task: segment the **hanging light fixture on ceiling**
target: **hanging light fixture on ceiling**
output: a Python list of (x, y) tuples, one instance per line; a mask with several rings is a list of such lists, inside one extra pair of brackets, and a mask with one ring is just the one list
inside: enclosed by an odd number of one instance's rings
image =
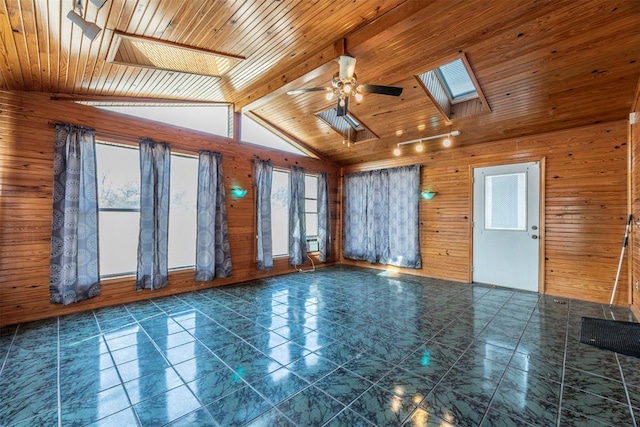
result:
[[(78, 0), (74, 5), (74, 9), (68, 12), (67, 17), (69, 19), (82, 30), (83, 33), (88, 39), (93, 40), (95, 39), (102, 29), (97, 24), (87, 21), (82, 17), (83, 11), (83, 7), (82, 0)], [(89, 0), (93, 5), (99, 9), (106, 3), (106, 0)]]
[(414, 140), (398, 143), (396, 147), (393, 152), (394, 156), (398, 156), (402, 153), (400, 147), (404, 145), (417, 144), (415, 150), (419, 153), (424, 152), (424, 147), (423, 142), (426, 141), (441, 138), (446, 138), (443, 142), (444, 147), (450, 147), (451, 143), (450, 136), (459, 136), (461, 131), (455, 130), (444, 134), (436, 135)]

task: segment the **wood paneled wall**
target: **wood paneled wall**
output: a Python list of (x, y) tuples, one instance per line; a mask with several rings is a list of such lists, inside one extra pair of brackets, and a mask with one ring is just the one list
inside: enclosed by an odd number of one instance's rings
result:
[[(311, 172), (325, 171), (330, 174), (330, 192), (333, 240), (333, 254), (338, 254), (337, 235), (339, 169), (323, 161), (239, 143), (233, 139), (218, 137), (148, 121), (135, 119), (75, 103), (50, 100), (48, 94), (0, 91), (0, 325), (10, 324), (60, 315), (100, 307), (243, 281), (255, 278), (294, 272), (285, 259), (276, 259), (273, 271), (261, 272), (255, 269), (254, 228), (255, 216), (253, 194), (252, 160), (257, 157), (271, 159), (275, 166), (301, 165)], [(68, 306), (49, 303), (49, 265), (51, 222), (52, 169), (54, 128), (48, 125), (50, 121), (67, 122), (95, 128), (98, 136), (117, 135), (122, 137), (118, 142), (136, 144), (137, 138), (143, 136), (170, 143), (173, 152), (197, 153), (200, 148), (222, 152), (227, 194), (227, 204), (233, 268), (233, 277), (203, 284), (193, 281), (193, 270), (170, 273), (169, 286), (161, 291), (135, 291), (133, 277), (103, 280), (101, 296)], [(237, 185), (249, 189), (247, 196), (241, 199), (232, 198), (229, 190)]]
[[(541, 291), (548, 294), (604, 303), (608, 303), (613, 287), (626, 222), (627, 204), (627, 121), (617, 121), (528, 137), (491, 142), (467, 147), (445, 149), (435, 148), (441, 142), (433, 140), (432, 152), (417, 156), (394, 158), (389, 152), (390, 160), (365, 163), (344, 168), (342, 174), (364, 170), (418, 163), (422, 164), (422, 190), (437, 191), (437, 196), (430, 201), (421, 199), (420, 208), (422, 270), (403, 269), (407, 273), (465, 282), (471, 280), (471, 188), (470, 175), (472, 167), (532, 161), (545, 159), (544, 198), (544, 282)], [(625, 263), (615, 301), (619, 305), (628, 305), (630, 301), (627, 267)], [(342, 259), (346, 263), (361, 265), (365, 264)]]

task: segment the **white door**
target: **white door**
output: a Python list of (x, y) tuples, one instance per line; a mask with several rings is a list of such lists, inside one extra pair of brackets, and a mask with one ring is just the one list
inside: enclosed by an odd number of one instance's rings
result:
[(538, 292), (538, 280), (539, 252), (539, 197), (540, 177), (539, 162), (478, 168), (474, 168), (473, 247), (473, 261), (472, 274), (474, 282)]

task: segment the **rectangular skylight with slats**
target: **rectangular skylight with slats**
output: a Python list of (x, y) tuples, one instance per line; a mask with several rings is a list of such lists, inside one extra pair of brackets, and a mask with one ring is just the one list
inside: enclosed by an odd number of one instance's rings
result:
[(449, 93), (451, 100), (455, 101), (461, 98), (468, 98), (473, 97), (473, 95), (477, 96), (476, 89), (466, 68), (461, 58), (439, 67), (438, 70), (439, 74)]
[(157, 39), (147, 37), (130, 35), (115, 30), (107, 61), (118, 64), (170, 71), (217, 77), (221, 77), (241, 61), (244, 57), (197, 48)]

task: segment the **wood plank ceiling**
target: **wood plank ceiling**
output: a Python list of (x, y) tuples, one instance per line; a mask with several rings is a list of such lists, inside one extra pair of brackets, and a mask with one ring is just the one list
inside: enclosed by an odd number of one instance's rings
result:
[[(85, 19), (105, 29), (91, 42), (65, 16), (78, 0), (0, 0), (0, 89), (35, 91), (95, 99), (150, 98), (233, 103), (237, 111), (249, 112), (279, 128), (330, 161), (343, 165), (388, 158), (397, 143), (460, 129), (453, 144), (461, 146), (620, 119), (628, 115), (640, 73), (640, 2), (633, 0), (487, 1), (421, 0), (334, 1), (324, 0), (108, 0), (100, 10), (87, 0), (83, 0)], [(220, 78), (114, 64), (106, 61), (115, 31), (233, 55), (246, 58)], [(334, 59), (343, 52), (355, 57), (358, 82), (399, 86), (405, 89), (399, 98), (368, 94), (360, 104), (352, 103), (349, 110), (380, 139), (345, 147), (340, 136), (313, 114), (332, 106), (320, 92), (289, 96), (286, 90), (328, 85), (338, 66)], [(440, 114), (414, 77), (443, 63), (465, 53), (492, 111), (450, 121)], [(437, 139), (427, 145), (427, 152), (442, 149)]]

